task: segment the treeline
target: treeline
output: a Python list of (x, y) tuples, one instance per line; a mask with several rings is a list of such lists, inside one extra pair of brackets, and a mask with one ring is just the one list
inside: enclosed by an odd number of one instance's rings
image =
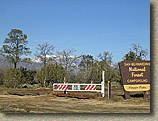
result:
[[(121, 79), (119, 71), (118, 64), (113, 64), (112, 59), (112, 53), (106, 51), (102, 53), (98, 54), (97, 59), (96, 59), (91, 55), (84, 55), (76, 56), (74, 55), (75, 49), (65, 49), (61, 51), (57, 51), (56, 55), (53, 53), (55, 48), (54, 46), (47, 43), (39, 44), (34, 55), (35, 55), (36, 59), (40, 60), (43, 66), (40, 70), (30, 70), (26, 68), (22, 67), (18, 68), (17, 65), (20, 62), (26, 62), (31, 63), (31, 58), (21, 58), (22, 54), (23, 55), (27, 56), (31, 54), (30, 48), (26, 46), (28, 45), (27, 35), (20, 30), (16, 29), (12, 29), (8, 34), (8, 38), (4, 39), (3, 45), (0, 52), (4, 54), (8, 61), (14, 65), (14, 68), (10, 68), (4, 71), (0, 66), (0, 84), (6, 87), (11, 88), (19, 88), (23, 87), (27, 85), (38, 85), (38, 87), (45, 86), (49, 86), (49, 82), (61, 82), (65, 81), (66, 82), (89, 83), (101, 83), (101, 72), (105, 70), (105, 81), (114, 81), (120, 83)], [(145, 60), (148, 53), (146, 49), (144, 49), (139, 45), (133, 44), (128, 53), (124, 56), (122, 60)]]

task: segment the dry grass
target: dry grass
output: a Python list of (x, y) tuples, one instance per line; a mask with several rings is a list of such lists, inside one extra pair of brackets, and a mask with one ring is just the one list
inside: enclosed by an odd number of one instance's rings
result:
[[(50, 94), (52, 93), (44, 92), (48, 95), (40, 95), (33, 96), (32, 97), (31, 92), (32, 91), (34, 95), (36, 94), (34, 93), (39, 91), (34, 91), (32, 89), (31, 91), (27, 90), (28, 91), (24, 90), (19, 93), (23, 94), (21, 92), (25, 92), (25, 96), (14, 95), (10, 95), (8, 90), (8, 95), (0, 95), (0, 112), (3, 113), (150, 113), (150, 99), (145, 100), (141, 97), (132, 97), (132, 98), (128, 100), (124, 100), (124, 98), (120, 95), (122, 95), (122, 91), (121, 90), (116, 92), (113, 90), (113, 95), (111, 99), (109, 101), (105, 96), (104, 98), (98, 97), (94, 99), (82, 99), (63, 97), (57, 97)], [(16, 94), (12, 89), (12, 93)], [(27, 95), (28, 92), (30, 95)], [(98, 94), (92, 93), (96, 95)]]

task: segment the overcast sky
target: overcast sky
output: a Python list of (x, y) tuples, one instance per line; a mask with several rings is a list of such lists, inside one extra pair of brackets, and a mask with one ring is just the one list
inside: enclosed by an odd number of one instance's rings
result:
[(61, 51), (68, 48), (76, 48), (76, 55), (85, 54), (91, 54), (96, 58), (99, 53), (103, 53), (105, 51), (109, 51), (113, 56), (113, 62), (117, 62), (121, 61), (124, 55), (128, 52), (130, 47), (132, 43), (139, 44), (149, 51), (147, 59), (150, 60), (150, 0), (0, 0), (0, 47), (2, 47), (3, 42), (7, 35), (11, 29), (21, 29), (24, 33), (28, 35), (28, 47), (30, 47), (32, 52), (33, 57), (36, 49), (37, 45), (46, 42), (55, 46), (55, 50)]

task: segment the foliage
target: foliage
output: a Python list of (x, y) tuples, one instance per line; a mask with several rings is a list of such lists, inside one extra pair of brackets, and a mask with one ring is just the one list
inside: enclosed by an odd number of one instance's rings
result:
[(87, 80), (88, 81), (92, 80), (92, 73), (93, 69), (92, 71), (94, 61), (93, 56), (89, 55), (82, 55), (81, 61), (79, 65), (79, 66), (81, 70), (82, 75), (86, 78), (83, 78), (83, 80)]
[(100, 83), (102, 80), (102, 71), (105, 71), (105, 80), (110, 81), (111, 81), (112, 74), (112, 70), (111, 66), (107, 63), (103, 61), (99, 61), (101, 62), (96, 62), (94, 65), (93, 70), (92, 79), (98, 83)]
[(76, 53), (76, 50), (72, 48), (68, 49), (65, 49), (62, 51), (61, 52), (57, 51), (57, 56), (59, 59), (61, 64), (62, 64), (66, 71), (69, 71), (70, 68), (72, 63), (76, 58), (77, 60), (77, 56), (74, 60), (71, 56), (72, 56), (75, 51)]
[(18, 71), (20, 70), (13, 68), (11, 68), (7, 70), (4, 76), (4, 86), (10, 88), (14, 88), (21, 87), (21, 86), (24, 82), (23, 77), (23, 73), (22, 75), (21, 71)]
[(111, 65), (112, 59), (112, 54), (109, 54), (109, 52), (107, 52), (103, 54), (107, 57), (103, 57), (100, 53), (100, 57), (101, 61), (97, 61), (93, 59), (93, 56), (87, 55), (88, 56), (84, 55), (83, 57), (80, 64), (79, 65), (81, 68), (80, 72), (78, 73), (76, 77), (79, 82), (80, 82), (79, 79), (80, 79), (85, 82), (87, 83), (91, 83), (89, 82), (93, 81), (93, 83), (100, 83), (102, 80), (102, 71), (105, 71), (105, 80), (108, 81), (115, 81), (120, 82), (121, 77), (120, 76), (118, 65), (113, 65), (113, 66)]
[(4, 43), (3, 48), (2, 46), (1, 52), (5, 54), (9, 60), (10, 62), (14, 64), (14, 68), (18, 67), (17, 66), (17, 63), (21, 61), (21, 60), (20, 56), (25, 55), (27, 55), (31, 53), (30, 48), (29, 48), (26, 46), (28, 42), (26, 39), (27, 39), (27, 35), (25, 34), (23, 34), (22, 30), (15, 29), (11, 29), (11, 30), (8, 34), (8, 38), (5, 39), (3, 43)]
[(0, 68), (0, 85), (4, 84), (3, 83), (4, 77), (4, 70)]
[(124, 62), (125, 60), (128, 61), (135, 61), (136, 59), (136, 54), (132, 51), (129, 52), (129, 53), (124, 56)]
[(101, 60), (102, 61), (103, 61), (111, 65), (112, 63), (112, 53), (110, 53), (106, 51), (104, 51), (102, 55), (101, 52), (98, 56)]
[(87, 68), (93, 65), (93, 59), (94, 61), (93, 56), (89, 55), (82, 55), (82, 59), (79, 65), (79, 67)]
[(34, 78), (37, 72), (33, 70), (27, 70), (27, 68), (21, 67), (19, 69), (23, 75), (23, 79), (25, 84), (33, 84), (34, 82)]
[(132, 44), (132, 48), (130, 48), (130, 51), (126, 54), (125, 55), (123, 59), (125, 60), (123, 61), (134, 61), (141, 60), (145, 60), (147, 55), (148, 54), (147, 49), (143, 49), (141, 45), (140, 47), (139, 43), (138, 45), (134, 44)]
[(56, 80), (56, 82), (63, 82), (64, 78), (66, 74), (66, 72), (61, 64), (56, 64), (58, 63), (54, 64), (50, 64), (45, 67), (41, 68), (41, 69), (37, 74), (37, 78), (38, 82), (42, 85), (44, 85), (44, 80), (51, 80), (49, 79), (54, 80)]
[(23, 87), (22, 88), (34, 89), (41, 88), (41, 85), (39, 84), (25, 84), (21, 86)]
[(77, 64), (78, 59), (83, 55), (77, 56), (73, 56), (74, 52), (76, 52), (76, 50), (72, 48), (69, 49), (64, 49), (64, 50), (60, 52), (58, 50), (57, 54), (57, 58), (58, 58), (60, 62), (59, 63), (63, 65), (64, 68), (67, 73), (66, 78), (67, 81), (72, 80), (70, 78), (71, 74), (70, 73), (74, 72), (74, 70), (78, 67), (76, 66)]

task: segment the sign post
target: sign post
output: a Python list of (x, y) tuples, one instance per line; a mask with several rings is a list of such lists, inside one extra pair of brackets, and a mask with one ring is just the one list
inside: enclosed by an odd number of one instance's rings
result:
[[(120, 71), (122, 79), (124, 89), (125, 99), (129, 99), (130, 97), (130, 92), (138, 92), (140, 91), (145, 92), (150, 90), (150, 61), (121, 61), (123, 62), (119, 63)], [(144, 95), (146, 98), (146, 93)]]

